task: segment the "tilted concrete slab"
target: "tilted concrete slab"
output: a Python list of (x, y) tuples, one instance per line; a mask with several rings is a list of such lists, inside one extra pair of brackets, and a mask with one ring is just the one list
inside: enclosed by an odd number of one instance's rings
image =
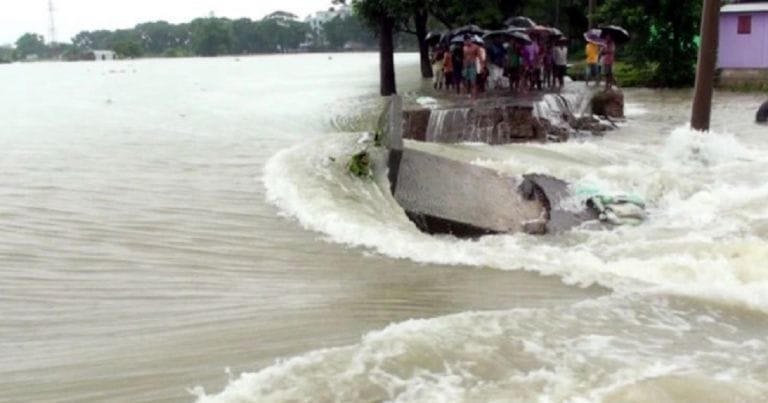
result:
[(544, 219), (547, 213), (542, 202), (536, 199), (524, 200), (519, 188), (522, 183), (522, 178), (511, 178), (501, 176), (495, 171), (475, 166), (419, 151), (405, 149), (402, 155), (394, 197), (423, 230), (430, 233), (449, 232), (460, 236), (465, 235), (470, 236), (495, 233), (514, 233), (523, 231), (526, 223)]

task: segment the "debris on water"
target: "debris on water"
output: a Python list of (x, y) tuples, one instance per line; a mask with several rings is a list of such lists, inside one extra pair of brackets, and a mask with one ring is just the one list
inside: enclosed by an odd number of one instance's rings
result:
[(756, 122), (759, 123), (767, 123), (768, 121), (768, 101), (767, 101), (761, 105), (756, 114)]
[(362, 151), (352, 156), (347, 166), (348, 171), (353, 175), (359, 178), (372, 178), (373, 176), (372, 168), (371, 164), (370, 157), (367, 151)]
[(416, 102), (421, 106), (430, 109), (434, 109), (438, 107), (439, 103), (435, 98), (431, 97), (425, 97), (420, 97), (416, 99)]
[(630, 225), (635, 226), (639, 225), (646, 219), (645, 208), (645, 203), (639, 196), (633, 195), (628, 195), (612, 196), (599, 194), (589, 198), (586, 204), (597, 212), (601, 221), (616, 225)]
[(374, 142), (376, 138), (375, 134), (370, 132), (365, 132), (367, 133), (363, 133), (358, 141), (358, 144), (369, 144)]

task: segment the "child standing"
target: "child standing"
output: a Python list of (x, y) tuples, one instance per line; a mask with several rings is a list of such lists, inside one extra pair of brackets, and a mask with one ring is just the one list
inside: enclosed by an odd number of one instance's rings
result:
[(444, 61), (445, 51), (441, 47), (437, 49), (432, 61), (433, 79), (433, 86), (436, 91), (442, 89), (444, 81)]
[(453, 57), (451, 52), (445, 52), (444, 54), (443, 67), (443, 71), (445, 79), (445, 83), (446, 89), (450, 90), (452, 88), (454, 80), (454, 72)]

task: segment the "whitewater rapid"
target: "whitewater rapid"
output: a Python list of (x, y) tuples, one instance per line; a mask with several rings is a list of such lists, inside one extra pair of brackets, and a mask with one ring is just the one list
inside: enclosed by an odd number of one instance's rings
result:
[[(392, 198), (384, 170), (377, 169), (375, 181), (366, 182), (350, 177), (345, 170), (345, 158), (363, 147), (358, 141), (360, 134), (340, 134), (332, 138), (308, 142), (278, 153), (266, 166), (264, 180), (269, 200), (308, 229), (323, 234), (329, 241), (366, 248), (393, 258), (403, 258), (425, 263), (484, 266), (505, 270), (525, 270), (562, 277), (566, 283), (584, 286), (598, 284), (617, 290), (654, 288), (737, 303), (768, 311), (768, 270), (764, 270), (768, 247), (763, 236), (768, 228), (768, 208), (761, 203), (768, 195), (768, 177), (761, 172), (768, 172), (768, 151), (742, 145), (734, 135), (715, 133), (702, 134), (680, 127), (653, 151), (646, 144), (629, 144), (612, 139), (548, 145), (520, 145), (497, 148), (481, 146), (452, 146), (412, 143), (408, 145), (494, 168), (505, 174), (545, 173), (564, 179), (577, 186), (596, 187), (607, 192), (641, 194), (649, 203), (649, 221), (640, 227), (624, 227), (609, 231), (578, 229), (564, 235), (539, 237), (521, 234), (490, 236), (475, 240), (461, 240), (448, 236), (435, 237), (419, 232)], [(384, 167), (384, 150), (375, 150), (375, 166)], [(741, 175), (748, 170), (754, 175)]]
[(475, 144), (445, 145), (409, 142), (405, 145), (497, 170), (506, 176), (540, 172), (562, 178), (574, 186), (641, 195), (647, 201), (649, 218), (642, 226), (600, 230), (584, 227), (559, 235), (541, 237), (522, 234), (489, 236), (474, 240), (423, 234), (411, 223), (391, 195), (385, 171), (386, 151), (373, 148), (375, 179), (368, 181), (351, 177), (344, 166), (348, 157), (365, 147), (358, 133), (343, 133), (302, 143), (279, 153), (267, 162), (263, 177), (268, 199), (287, 217), (330, 241), (396, 259), (406, 259), (425, 264), (463, 265), (507, 270), (523, 270), (561, 278), (564, 283), (584, 287), (597, 284), (611, 291), (608, 296), (561, 308), (461, 313), (446, 317), (400, 323), (364, 336), (357, 345), (311, 352), (233, 380), (221, 394), (209, 396), (197, 389), (200, 402), (323, 401), (473, 402), (478, 401), (717, 401), (727, 400), (758, 401), (768, 397), (768, 373), (765, 328), (743, 321), (744, 314), (763, 321), (768, 310), (768, 177), (768, 143), (755, 136), (725, 132), (700, 133), (683, 126), (650, 133), (640, 126), (651, 118), (647, 105), (632, 103), (628, 109), (629, 122), (603, 138), (589, 138), (562, 144), (528, 144), (493, 147)]
[[(243, 375), (218, 396), (200, 396), (200, 403), (229, 402), (492, 402), (568, 401), (573, 402), (605, 401), (610, 402), (645, 401), (693, 402), (710, 401), (761, 401), (768, 396), (765, 379), (768, 374), (766, 341), (741, 334), (740, 324), (730, 318), (728, 310), (712, 309), (702, 312), (687, 305), (660, 299), (648, 310), (637, 311), (638, 298), (630, 296), (612, 296), (583, 302), (574, 306), (555, 309), (518, 309), (506, 311), (458, 314), (435, 319), (406, 321), (366, 335), (354, 346), (316, 351), (278, 363), (257, 373)], [(622, 330), (619, 334), (609, 331), (618, 325)]]

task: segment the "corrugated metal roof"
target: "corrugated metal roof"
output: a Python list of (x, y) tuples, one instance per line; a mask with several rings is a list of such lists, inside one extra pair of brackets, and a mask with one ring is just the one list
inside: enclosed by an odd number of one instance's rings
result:
[(755, 3), (733, 4), (727, 5), (721, 8), (721, 13), (743, 13), (764, 12), (768, 12), (768, 2), (763, 2), (759, 3)]

